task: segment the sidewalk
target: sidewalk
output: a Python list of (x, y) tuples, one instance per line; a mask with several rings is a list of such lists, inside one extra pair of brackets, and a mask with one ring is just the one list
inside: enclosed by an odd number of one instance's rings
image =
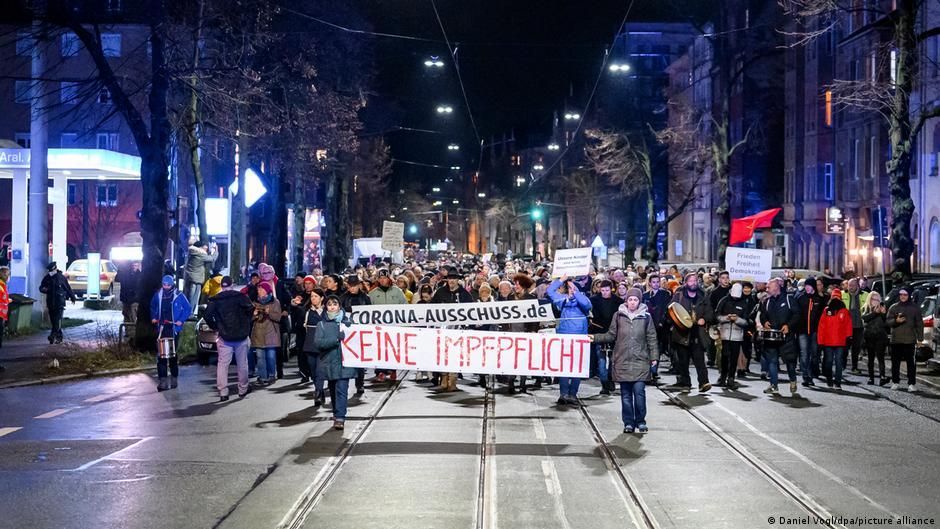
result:
[(0, 363), (19, 360), (47, 357), (63, 351), (63, 345), (70, 344), (86, 347), (94, 347), (98, 342), (99, 330), (105, 330), (112, 331), (116, 334), (123, 320), (121, 312), (116, 310), (95, 310), (87, 309), (78, 304), (74, 306), (67, 306), (64, 314), (65, 318), (92, 320), (89, 324), (63, 329), (64, 343), (59, 345), (50, 345), (48, 341), (49, 330), (41, 330), (36, 333), (21, 337), (6, 338), (0, 351)]

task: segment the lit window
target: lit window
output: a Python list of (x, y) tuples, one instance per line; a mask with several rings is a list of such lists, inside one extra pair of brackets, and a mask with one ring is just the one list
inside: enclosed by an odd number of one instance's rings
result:
[(73, 57), (77, 55), (81, 49), (82, 44), (77, 35), (72, 32), (66, 32), (61, 37), (60, 52), (62, 57)]
[(890, 53), (890, 74), (891, 84), (893, 88), (896, 83), (897, 75), (897, 49), (892, 49)]
[(122, 36), (118, 33), (103, 33), (101, 36), (101, 45), (103, 54), (107, 57), (121, 57), (121, 52)]
[(825, 93), (825, 123), (827, 127), (832, 127), (832, 92), (828, 90)]
[(96, 203), (98, 206), (109, 207), (113, 207), (117, 206), (117, 184), (97, 184), (97, 198)]

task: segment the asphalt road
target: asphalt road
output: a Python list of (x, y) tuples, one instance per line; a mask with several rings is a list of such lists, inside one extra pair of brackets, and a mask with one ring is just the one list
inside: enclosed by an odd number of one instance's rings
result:
[[(412, 381), (370, 388), (362, 399), (352, 401), (345, 432), (331, 431), (330, 412), (314, 408), (312, 390), (289, 378), (240, 400), (217, 403), (213, 368), (184, 367), (179, 389), (157, 394), (152, 377), (143, 374), (0, 391), (0, 528), (178, 528), (346, 527), (353, 528), (624, 528), (675, 528), (822, 527), (811, 516), (892, 518), (892, 526), (933, 527), (940, 523), (940, 394), (925, 384), (917, 395), (860, 385), (846, 385), (842, 393), (816, 389), (773, 398), (763, 395), (764, 383), (751, 379), (739, 390), (675, 395), (648, 389), (650, 433), (642, 436), (621, 433), (619, 398), (598, 396), (594, 380), (582, 386), (585, 412), (555, 406), (555, 386), (525, 396), (488, 393), (464, 380), (459, 393), (439, 395)], [(836, 520), (831, 527), (884, 527), (870, 519), (860, 524)], [(932, 523), (905, 523), (904, 516), (934, 519)], [(790, 523), (808, 516), (807, 524)]]

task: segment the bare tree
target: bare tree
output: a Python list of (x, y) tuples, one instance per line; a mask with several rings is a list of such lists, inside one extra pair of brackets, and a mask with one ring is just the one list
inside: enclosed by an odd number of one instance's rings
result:
[(915, 207), (911, 197), (910, 178), (913, 151), (918, 136), (929, 119), (940, 116), (940, 106), (933, 104), (922, 106), (913, 98), (919, 81), (924, 78), (923, 67), (930, 61), (921, 55), (921, 46), (928, 38), (940, 35), (940, 28), (933, 27), (921, 20), (926, 12), (926, 0), (898, 0), (890, 4), (896, 8), (889, 12), (883, 9), (884, 3), (843, 0), (779, 0), (788, 14), (794, 16), (804, 30), (787, 33), (791, 45), (806, 45), (834, 30), (850, 17), (884, 20), (891, 30), (891, 44), (877, 50), (879, 66), (874, 77), (862, 80), (836, 79), (831, 86), (833, 103), (839, 106), (876, 112), (887, 122), (890, 142), (890, 158), (886, 164), (891, 202), (891, 244), (894, 274), (902, 278), (911, 277), (911, 258), (914, 248), (910, 225)]
[[(589, 140), (586, 153), (593, 172), (607, 179), (610, 184), (615, 185), (624, 197), (642, 197), (646, 199), (647, 213), (647, 242), (644, 253), (645, 258), (652, 263), (658, 262), (659, 254), (657, 243), (657, 234), (664, 229), (670, 222), (683, 213), (688, 206), (694, 199), (697, 179), (681, 192), (681, 200), (660, 220), (657, 216), (652, 168), (649, 150), (643, 139), (633, 140), (624, 133), (602, 131), (595, 129), (588, 129), (585, 134)], [(664, 139), (673, 133), (660, 133)]]
[(382, 221), (396, 212), (397, 197), (389, 195), (389, 176), (393, 167), (389, 148), (382, 137), (360, 142), (360, 148), (348, 170), (352, 175), (352, 208), (363, 237), (381, 236)]

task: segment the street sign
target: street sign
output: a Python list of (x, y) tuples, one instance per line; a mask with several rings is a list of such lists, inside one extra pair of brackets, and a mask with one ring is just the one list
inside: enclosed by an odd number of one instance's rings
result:
[(873, 247), (884, 248), (888, 246), (889, 229), (889, 225), (887, 217), (887, 209), (883, 206), (877, 206), (871, 209), (871, 225), (873, 237)]
[(843, 210), (838, 207), (830, 207), (826, 209), (826, 233), (831, 234), (841, 234), (845, 233), (845, 220)]

